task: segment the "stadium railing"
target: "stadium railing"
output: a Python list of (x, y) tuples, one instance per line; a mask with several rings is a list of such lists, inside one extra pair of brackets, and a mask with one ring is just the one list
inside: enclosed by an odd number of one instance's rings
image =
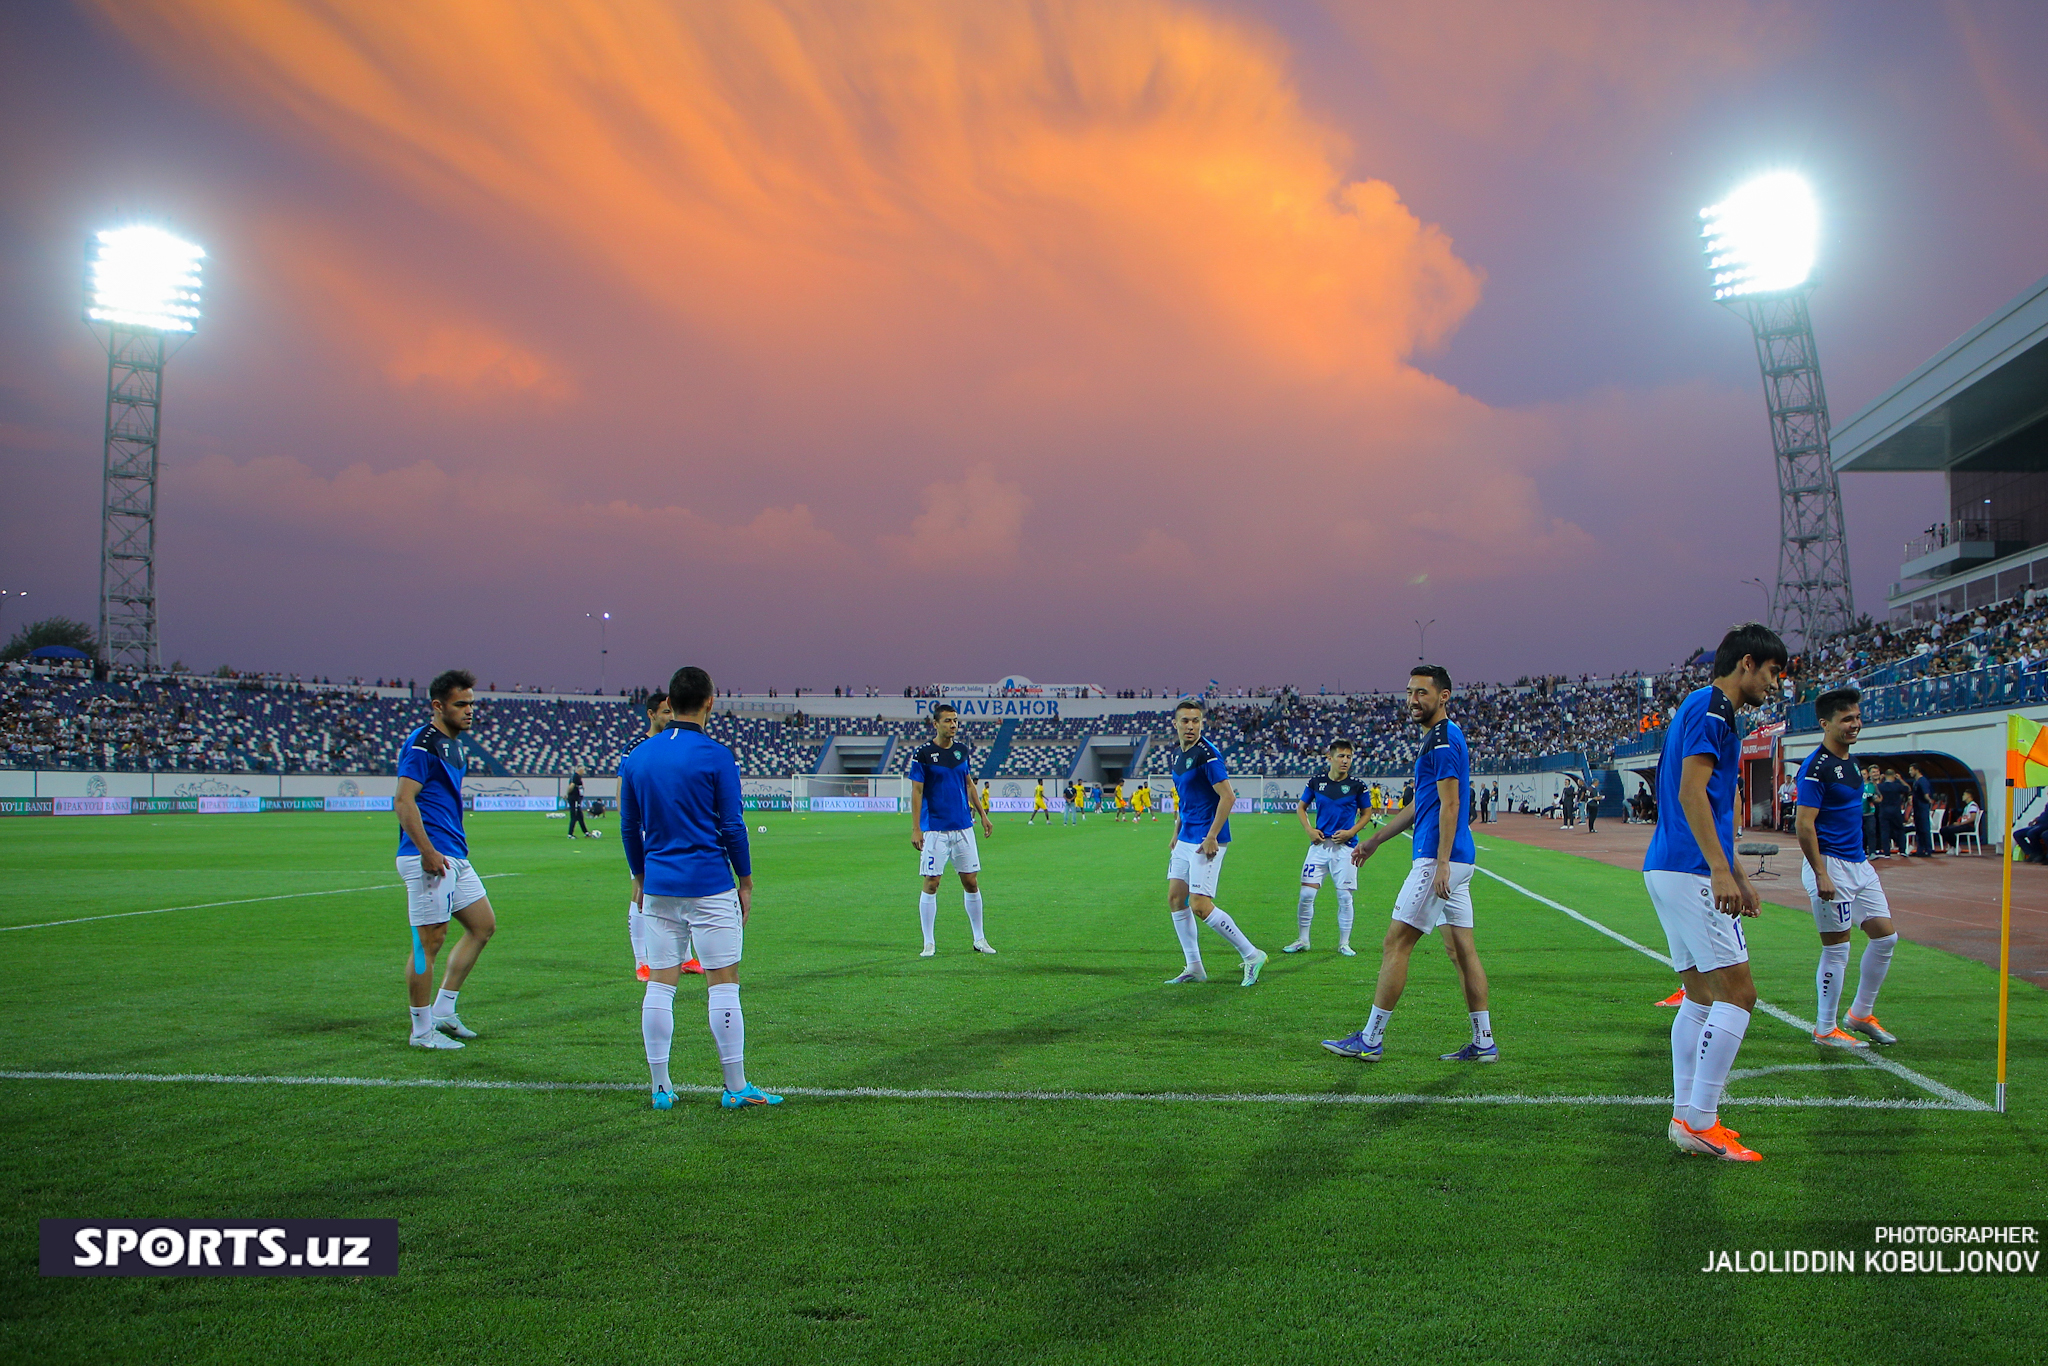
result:
[[(1981, 710), (1995, 710), (2048, 703), (2048, 673), (2022, 664), (2007, 664), (1864, 689), (1860, 708), (1866, 726)], [(1788, 733), (1810, 733), (1820, 729), (1813, 702), (1803, 702), (1787, 708)]]

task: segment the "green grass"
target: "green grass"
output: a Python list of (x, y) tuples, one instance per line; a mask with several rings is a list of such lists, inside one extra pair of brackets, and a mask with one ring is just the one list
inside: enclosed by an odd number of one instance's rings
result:
[[(1875, 1067), (1773, 1073), (1735, 1082), (1726, 1115), (1768, 1159), (1752, 1168), (1676, 1156), (1657, 1107), (831, 1099), (796, 1096), (775, 1112), (726, 1113), (700, 1095), (661, 1115), (636, 1091), (496, 1091), (0, 1080), (1, 1360), (1297, 1362), (2038, 1361), (2043, 1282), (1967, 1276), (1706, 1277), (1695, 1270), (1715, 1248), (1865, 1246), (1874, 1223), (2044, 1221), (2048, 1086), (2042, 993), (2014, 983), (2013, 1112), (1765, 1107), (1757, 1098), (1928, 1098)], [(757, 816), (757, 895), (744, 972), (750, 1075), (774, 1086), (1305, 1094), (1646, 1096), (1669, 1087), (1665, 970), (1589, 928), (1483, 877), (1474, 887), (1503, 1063), (1459, 1070), (1436, 1060), (1467, 1036), (1454, 976), (1435, 941), (1425, 941), (1378, 1067), (1335, 1060), (1315, 1045), (1362, 1022), (1400, 859), (1382, 856), (1361, 876), (1357, 959), (1334, 956), (1334, 896), (1324, 891), (1313, 954), (1287, 958), (1299, 844), (1290, 822), (1240, 821), (1220, 900), (1274, 958), (1259, 988), (1240, 990), (1229, 950), (1204, 930), (1211, 985), (1166, 989), (1179, 953), (1162, 905), (1167, 825), (1028, 828), (1008, 817), (983, 845), (992, 960), (970, 954), (956, 883), (942, 894), (939, 958), (918, 961), (913, 858), (901, 818)], [(627, 879), (614, 841), (564, 841), (559, 821), (494, 814), (471, 820), (476, 863), (497, 909), (501, 928), (463, 995), (463, 1015), (484, 1036), (457, 1055), (408, 1050), (400, 973), (408, 942), (398, 893), (374, 889), (0, 933), (0, 1070), (645, 1082), (623, 918)], [(0, 821), (0, 925), (394, 882), (388, 817), (279, 815)], [(34, 1273), (37, 1217), (398, 1217), (402, 1274), (363, 1281), (43, 1280)], [(1996, 976), (1981, 965), (1904, 943), (1881, 1003), (1900, 1063), (1979, 1098), (1991, 1095)], [(1663, 942), (1635, 874), (1485, 836), (1481, 864), (1652, 946)], [(1816, 944), (1808, 918), (1768, 906), (1749, 937), (1763, 996), (1799, 1014), (1810, 1008)], [(696, 978), (677, 1000), (676, 1079), (717, 1081)], [(1796, 1030), (1758, 1014), (1739, 1067), (1827, 1063)]]

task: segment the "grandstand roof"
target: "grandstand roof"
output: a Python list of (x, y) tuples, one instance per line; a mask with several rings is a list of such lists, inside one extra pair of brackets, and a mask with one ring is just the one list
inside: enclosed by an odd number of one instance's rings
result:
[(1834, 432), (1831, 451), (1836, 470), (2048, 470), (2048, 276), (2043, 276)]

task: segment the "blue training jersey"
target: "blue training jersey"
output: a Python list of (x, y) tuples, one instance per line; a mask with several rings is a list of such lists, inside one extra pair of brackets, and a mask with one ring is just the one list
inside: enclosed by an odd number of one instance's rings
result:
[(907, 778), (923, 786), (919, 827), (926, 831), (951, 831), (969, 829), (974, 823), (968, 794), (972, 785), (970, 745), (957, 738), (948, 748), (929, 743), (915, 752), (906, 770)]
[(1822, 745), (1806, 758), (1798, 769), (1796, 806), (1816, 809), (1815, 829), (1820, 851), (1826, 856), (1854, 862), (1867, 861), (1863, 835), (1862, 808), (1863, 804), (1862, 777), (1854, 759), (1835, 756)]
[[(1329, 837), (1356, 824), (1360, 809), (1369, 800), (1366, 786), (1352, 779), (1334, 780), (1325, 774), (1309, 781), (1302, 794), (1300, 804), (1314, 809), (1318, 834)], [(1354, 834), (1347, 842), (1347, 847), (1355, 846), (1358, 840)]]
[(751, 876), (750, 854), (742, 808), (739, 770), (731, 749), (708, 737), (695, 722), (682, 722), (640, 743), (620, 762), (620, 826), (627, 862), (647, 895), (703, 898), (734, 889), (737, 877)]
[[(1228, 780), (1228, 772), (1219, 750), (1211, 741), (1203, 737), (1192, 746), (1181, 749), (1173, 762), (1172, 775), (1176, 790), (1179, 813), (1178, 839), (1184, 842), (1200, 843), (1208, 837), (1210, 826), (1216, 815), (1219, 799), (1214, 785)], [(1231, 837), (1227, 816), (1216, 836), (1219, 844), (1229, 844)]]
[(1459, 724), (1447, 719), (1431, 727), (1416, 761), (1413, 798), (1416, 812), (1411, 832), (1412, 857), (1434, 859), (1438, 852), (1441, 806), (1437, 782), (1454, 777), (1458, 784), (1455, 833), (1450, 854), (1451, 862), (1476, 863), (1476, 851), (1469, 825), (1470, 756)]
[[(398, 777), (411, 779), (421, 784), (415, 800), (426, 835), (437, 852), (445, 857), (467, 857), (461, 791), (464, 760), (459, 744), (429, 723), (408, 734), (399, 756)], [(422, 852), (401, 825), (398, 848), (399, 856), (417, 856)]]
[(1740, 742), (1734, 708), (1720, 688), (1710, 685), (1692, 691), (1681, 703), (1667, 729), (1657, 774), (1657, 822), (1646, 853), (1643, 871), (1675, 871), (1707, 876), (1711, 871), (1685, 817), (1680, 796), (1683, 769), (1688, 758), (1700, 754), (1714, 759), (1715, 768), (1706, 788), (1712, 819), (1725, 858), (1733, 866), (1734, 812)]

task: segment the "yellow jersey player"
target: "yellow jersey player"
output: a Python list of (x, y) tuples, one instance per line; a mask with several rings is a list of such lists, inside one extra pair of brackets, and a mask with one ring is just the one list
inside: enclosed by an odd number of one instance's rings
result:
[(1049, 826), (1051, 815), (1047, 801), (1044, 782), (1042, 778), (1036, 781), (1031, 811), (1027, 819), (1027, 825), (1034, 823), (1039, 814), (1045, 814)]

